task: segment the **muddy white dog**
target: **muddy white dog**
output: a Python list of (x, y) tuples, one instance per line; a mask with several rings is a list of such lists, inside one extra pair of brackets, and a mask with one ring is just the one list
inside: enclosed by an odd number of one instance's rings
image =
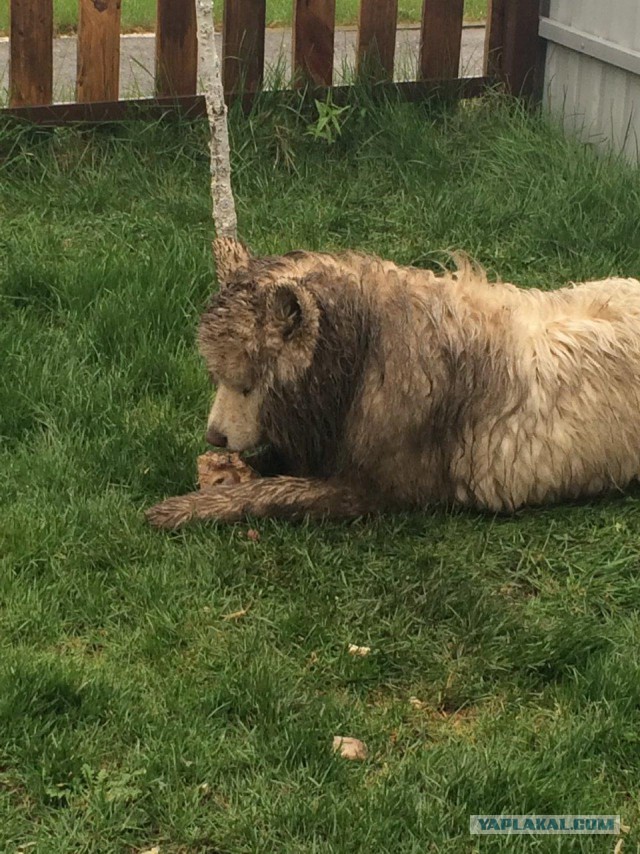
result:
[(239, 451), (265, 450), (255, 464), (271, 477), (168, 500), (150, 510), (147, 517), (157, 526), (174, 527), (196, 517), (233, 521), (248, 515), (294, 518), (306, 515), (345, 517), (445, 501), (498, 512), (623, 488), (640, 474), (640, 281), (612, 278), (546, 292), (487, 282), (484, 274), (466, 263), (456, 272), (439, 274), (352, 253), (341, 255), (300, 252), (272, 258), (252, 258), (240, 244), (222, 240), (216, 244), (220, 289), (201, 319), (200, 348), (217, 391), (207, 430), (211, 443)]

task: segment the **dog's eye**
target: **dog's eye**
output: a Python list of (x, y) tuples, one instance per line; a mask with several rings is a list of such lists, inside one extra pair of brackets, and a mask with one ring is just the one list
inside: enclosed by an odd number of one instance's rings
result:
[(246, 397), (251, 393), (251, 389), (249, 388), (244, 388), (242, 391), (243, 396)]

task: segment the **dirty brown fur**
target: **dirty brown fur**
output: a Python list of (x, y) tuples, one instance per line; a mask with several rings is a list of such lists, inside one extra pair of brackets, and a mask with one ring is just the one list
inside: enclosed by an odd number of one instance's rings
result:
[(483, 273), (464, 262), (456, 273), (436, 274), (354, 253), (339, 255), (299, 252), (256, 260), (240, 245), (226, 239), (215, 247), (221, 289), (202, 316), (199, 346), (218, 390), (209, 421), (209, 436), (239, 452), (265, 445), (265, 472), (287, 475), (167, 500), (147, 513), (151, 523), (174, 528), (193, 518), (233, 521), (248, 516), (351, 517), (394, 508), (419, 508), (437, 500), (496, 511), (595, 494), (625, 486), (640, 474), (640, 281), (612, 279), (546, 292), (487, 282)]
[(366, 301), (354, 293), (347, 280), (336, 278), (325, 281), (321, 275), (313, 274), (306, 279), (305, 286), (314, 294), (319, 310), (319, 327), (311, 364), (294, 385), (276, 377), (264, 400), (261, 415), (261, 430), (272, 446), (278, 448), (287, 469), (299, 476), (329, 477), (342, 474), (349, 464), (346, 452), (345, 434), (349, 413), (362, 390), (363, 377), (369, 356), (377, 346), (377, 327)]
[(350, 489), (344, 483), (317, 479), (279, 476), (264, 480), (258, 480), (234, 486), (226, 486), (213, 490), (192, 493), (167, 500), (148, 511), (149, 520), (157, 527), (176, 528), (191, 520), (212, 518), (224, 522), (237, 522), (249, 515), (256, 517), (280, 517), (296, 520), (306, 516), (318, 519), (330, 516), (342, 518), (353, 518), (366, 515), (377, 509), (377, 503)]

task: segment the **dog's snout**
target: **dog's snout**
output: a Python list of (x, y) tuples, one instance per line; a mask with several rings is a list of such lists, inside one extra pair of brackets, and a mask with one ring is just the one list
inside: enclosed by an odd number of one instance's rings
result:
[(206, 434), (206, 440), (208, 444), (217, 447), (223, 448), (227, 447), (228, 441), (227, 436), (221, 433), (213, 427), (209, 427)]

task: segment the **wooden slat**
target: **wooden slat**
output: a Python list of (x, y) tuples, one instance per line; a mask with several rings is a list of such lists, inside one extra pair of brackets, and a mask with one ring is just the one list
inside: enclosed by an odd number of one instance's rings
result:
[(43, 105), (50, 104), (52, 100), (53, 58), (53, 0), (11, 0), (10, 9), (10, 45), (9, 98), (11, 106)]
[(80, 0), (78, 29), (76, 98), (79, 103), (114, 100), (118, 98), (119, 86), (120, 26), (120, 16), (121, 0)]
[(194, 0), (157, 0), (155, 72), (155, 92), (158, 97), (188, 95), (195, 94), (197, 89), (197, 30)]
[(506, 0), (488, 0), (488, 7), (484, 47), (484, 67), (485, 73), (489, 73), (493, 76), (499, 77), (502, 71), (504, 42), (505, 38), (505, 24)]
[[(199, 119), (206, 117), (206, 105), (202, 95), (171, 98), (153, 98), (94, 103), (66, 103), (43, 106), (0, 109), (0, 116), (11, 117), (24, 122), (48, 126), (82, 123), (96, 124), (109, 123), (138, 118), (145, 120), (162, 118)], [(389, 82), (380, 83), (371, 88), (373, 96), (383, 99), (397, 97), (407, 101), (420, 102), (434, 96), (452, 98), (472, 98), (480, 96), (495, 82), (492, 78), (473, 77), (437, 82), (405, 82), (393, 84)], [(324, 100), (330, 96), (336, 105), (347, 103), (353, 97), (351, 86), (339, 86), (330, 88), (309, 89), (309, 95)], [(269, 98), (276, 98), (283, 103), (299, 104), (299, 94), (288, 89), (267, 94)], [(231, 96), (231, 102), (241, 101), (247, 111), (255, 99), (255, 93), (242, 96)]]
[(223, 20), (223, 83), (226, 96), (233, 93), (258, 91), (261, 87), (264, 67), (266, 4), (266, 0), (225, 0)]
[(330, 86), (332, 81), (334, 53), (335, 15), (335, 0), (294, 0), (293, 42), (292, 46), (294, 77), (298, 83), (310, 82), (318, 86)]
[(158, 0), (156, 8), (156, 67), (155, 88), (156, 94), (159, 98), (177, 95), (195, 95), (198, 82), (198, 35), (196, 23), (196, 8), (194, 0)]
[(359, 22), (357, 48), (357, 75), (364, 75), (377, 79), (393, 79), (397, 22), (398, 0), (361, 0)]
[(530, 96), (536, 89), (538, 66), (542, 55), (538, 33), (540, 0), (489, 0), (489, 5), (485, 43), (485, 72), (503, 82), (508, 91), (516, 95)]
[(423, 80), (453, 79), (459, 77), (459, 67), (464, 7), (464, 0), (424, 0), (421, 30), (419, 69), (419, 77)]

